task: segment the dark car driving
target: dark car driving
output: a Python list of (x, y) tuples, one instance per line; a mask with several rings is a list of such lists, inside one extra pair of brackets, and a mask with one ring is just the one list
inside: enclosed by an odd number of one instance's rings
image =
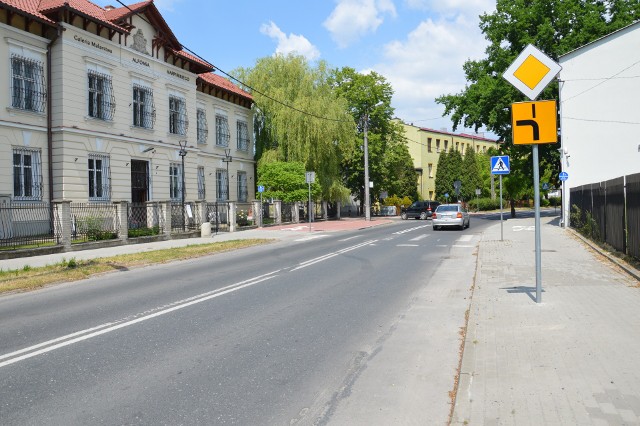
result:
[(437, 207), (440, 203), (433, 201), (414, 201), (409, 207), (401, 209), (401, 219), (405, 220), (409, 218), (421, 219), (423, 220), (431, 218), (433, 213)]

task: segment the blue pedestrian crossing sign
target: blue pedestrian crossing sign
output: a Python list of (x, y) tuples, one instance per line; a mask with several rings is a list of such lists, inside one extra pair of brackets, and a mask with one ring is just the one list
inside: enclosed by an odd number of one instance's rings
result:
[(492, 156), (491, 159), (491, 174), (496, 174), (501, 175), (510, 173), (510, 169), (509, 156)]

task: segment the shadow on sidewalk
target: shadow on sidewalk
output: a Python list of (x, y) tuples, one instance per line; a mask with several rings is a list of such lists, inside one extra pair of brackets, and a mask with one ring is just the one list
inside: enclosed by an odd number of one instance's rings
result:
[[(504, 287), (499, 289), (508, 291), (507, 292), (507, 293), (514, 294), (527, 294), (535, 303), (536, 299), (536, 287), (522, 286), (516, 286), (512, 287)], [(545, 291), (543, 288), (542, 290), (543, 294)]]

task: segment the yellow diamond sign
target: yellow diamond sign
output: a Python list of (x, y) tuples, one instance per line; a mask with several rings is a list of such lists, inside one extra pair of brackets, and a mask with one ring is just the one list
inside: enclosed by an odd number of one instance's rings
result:
[(533, 101), (540, 93), (551, 81), (558, 73), (561, 69), (560, 65), (547, 56), (533, 45), (528, 45), (505, 72), (503, 77)]

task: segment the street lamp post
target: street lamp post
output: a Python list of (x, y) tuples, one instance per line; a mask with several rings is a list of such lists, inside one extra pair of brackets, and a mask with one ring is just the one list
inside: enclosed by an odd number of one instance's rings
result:
[(180, 148), (179, 155), (181, 158), (181, 203), (182, 225), (182, 231), (185, 232), (185, 169), (184, 158), (187, 154), (186, 147), (187, 141), (179, 141)]
[(364, 202), (365, 206), (365, 221), (371, 221), (370, 211), (369, 170), (368, 147), (368, 125), (369, 115), (367, 110), (364, 116), (364, 194), (365, 198)]
[(233, 159), (231, 155), (230, 156), (231, 149), (227, 148), (226, 150), (225, 148), (225, 157), (222, 161), (226, 163), (226, 168), (227, 174), (226, 179), (227, 177), (227, 201), (229, 201), (230, 197), (229, 173), (229, 163), (233, 161)]

